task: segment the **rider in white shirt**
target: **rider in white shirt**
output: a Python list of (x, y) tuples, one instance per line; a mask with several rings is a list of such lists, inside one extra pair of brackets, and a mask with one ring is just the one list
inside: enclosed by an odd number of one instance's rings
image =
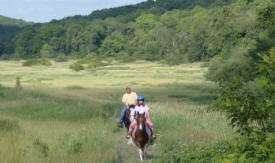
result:
[[(156, 139), (156, 136), (153, 129), (153, 125), (151, 120), (150, 117), (150, 112), (149, 114), (150, 108), (144, 103), (145, 97), (143, 96), (138, 96), (137, 100), (138, 102), (136, 106), (135, 107), (135, 111), (137, 115), (137, 113), (141, 114), (145, 113), (146, 121), (146, 125), (151, 129), (152, 133), (152, 138), (155, 139)], [(128, 140), (131, 137), (132, 133), (132, 132), (137, 125), (137, 123), (135, 119), (134, 122), (133, 120), (130, 126), (129, 131), (126, 137)]]

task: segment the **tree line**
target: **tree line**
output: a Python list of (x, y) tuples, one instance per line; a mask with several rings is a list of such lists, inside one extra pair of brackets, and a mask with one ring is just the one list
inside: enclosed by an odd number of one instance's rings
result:
[[(86, 56), (105, 57), (111, 57), (116, 59), (127, 60), (141, 59), (152, 60), (162, 60), (168, 63), (176, 63), (192, 61), (196, 61), (203, 58), (207, 58), (208, 54), (204, 53), (200, 57), (200, 51), (201, 45), (197, 45), (196, 40), (203, 41), (196, 37), (196, 32), (199, 33), (200, 29), (193, 31), (187, 26), (194, 26), (205, 17), (207, 18), (210, 13), (216, 10), (217, 6), (221, 6), (234, 2), (231, 0), (208, 0), (210, 1), (198, 0), (193, 1), (187, 0), (174, 0), (170, 1), (164, 0), (149, 0), (140, 4), (95, 11), (87, 16), (77, 16), (65, 18), (59, 21), (55, 20), (44, 24), (36, 24), (28, 26), (18, 32), (13, 40), (14, 48), (10, 54), (18, 58), (37, 58), (42, 56), (51, 57), (56, 57), (59, 55), (63, 55), (81, 58)], [(194, 44), (188, 45), (191, 39)], [(195, 23), (190, 19), (198, 19)], [(198, 48), (188, 48), (192, 46)]]

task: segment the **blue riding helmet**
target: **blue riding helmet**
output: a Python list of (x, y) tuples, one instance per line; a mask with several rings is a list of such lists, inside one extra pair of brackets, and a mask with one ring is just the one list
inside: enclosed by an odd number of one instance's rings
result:
[(145, 99), (145, 97), (141, 95), (139, 95), (137, 99), (137, 101), (144, 101)]

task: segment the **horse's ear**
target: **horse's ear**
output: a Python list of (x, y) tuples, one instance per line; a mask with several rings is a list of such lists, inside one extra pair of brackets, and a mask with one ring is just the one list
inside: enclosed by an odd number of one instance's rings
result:
[(145, 117), (145, 112), (143, 114)]

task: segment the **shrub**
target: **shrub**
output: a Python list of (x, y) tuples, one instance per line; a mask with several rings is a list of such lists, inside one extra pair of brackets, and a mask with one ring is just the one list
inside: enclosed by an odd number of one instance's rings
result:
[(43, 142), (39, 139), (37, 138), (33, 144), (35, 148), (36, 149), (45, 157), (47, 157), (48, 156), (49, 148), (47, 144)]
[(221, 162), (228, 154), (232, 153), (233, 149), (233, 145), (231, 143), (227, 142), (221, 142), (213, 145), (198, 146), (194, 146), (176, 145), (167, 148), (166, 150), (159, 160), (156, 160), (156, 162), (166, 163), (175, 162), (173, 163), (178, 163), (187, 162), (185, 163), (194, 162), (202, 162), (206, 163), (217, 162)]
[(74, 140), (70, 145), (70, 151), (74, 153), (77, 153), (82, 152), (83, 148), (83, 142), (82, 142), (78, 140)]
[(21, 87), (21, 84), (20, 77), (16, 77), (16, 87), (19, 88)]
[(84, 70), (84, 66), (80, 63), (76, 62), (77, 63), (74, 63), (70, 65), (70, 69), (74, 69), (73, 70), (78, 72), (79, 71)]
[(4, 120), (0, 120), (0, 131), (11, 131), (19, 129), (19, 126), (17, 121), (14, 121), (6, 119)]
[(235, 144), (232, 153), (228, 155), (226, 159), (223, 160), (223, 162), (272, 162), (272, 156), (274, 156), (275, 152), (274, 153), (275, 145), (275, 135), (274, 133), (262, 134), (256, 134), (254, 133), (247, 136), (239, 137), (239, 138), (235, 140)]
[(3, 54), (0, 56), (0, 60), (8, 60), (12, 58), (12, 56), (7, 54)]
[(29, 66), (28, 67), (36, 65), (50, 66), (51, 64), (51, 63), (48, 59), (44, 58), (40, 59), (31, 59), (26, 61), (21, 65), (25, 66)]
[(211, 145), (195, 146), (176, 145), (165, 148), (167, 149), (163, 152), (166, 153), (158, 160), (155, 161), (164, 163), (173, 162), (177, 163), (186, 162), (186, 163), (191, 162), (203, 162), (207, 163), (216, 162), (272, 162), (273, 158), (275, 154), (274, 150), (275, 148), (275, 133), (269, 133), (267, 134), (253, 134), (245, 136), (237, 137), (230, 141), (226, 141)]
[(60, 53), (62, 54), (58, 54), (55, 59), (56, 62), (66, 62), (68, 60), (66, 56), (64, 55), (66, 54)]
[(106, 65), (101, 62), (95, 59), (91, 59), (87, 61), (88, 67), (89, 68), (95, 68)]

